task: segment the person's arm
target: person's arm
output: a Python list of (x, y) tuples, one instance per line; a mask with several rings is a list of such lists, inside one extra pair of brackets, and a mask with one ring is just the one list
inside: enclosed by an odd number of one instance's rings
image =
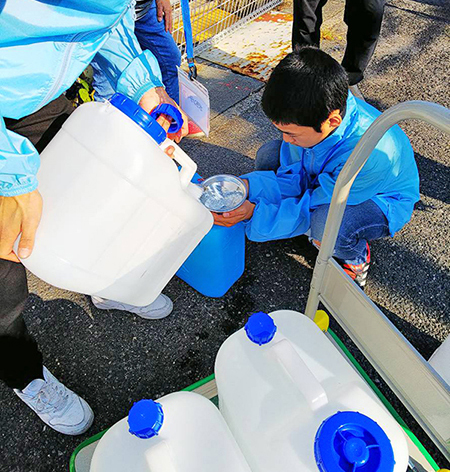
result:
[[(390, 178), (393, 171), (389, 156), (381, 150), (375, 149), (355, 180), (351, 188), (347, 204), (350, 205), (357, 205), (375, 197), (382, 192), (386, 187), (386, 180)], [(313, 209), (324, 204), (330, 204), (332, 196), (338, 176), (351, 152), (349, 151), (345, 157), (341, 159), (341, 164), (335, 168), (332, 172), (325, 172), (319, 175), (318, 181), (319, 185), (313, 192), (311, 198), (311, 208)]]
[(241, 221), (246, 221), (246, 234), (249, 239), (258, 242), (287, 238), (302, 234), (309, 228), (310, 222), (309, 211), (310, 191), (302, 193), (300, 178), (296, 173), (275, 173), (271, 171), (258, 171), (243, 176), (244, 181), (248, 181), (249, 199), (239, 208), (225, 215), (215, 215), (215, 223), (224, 226), (231, 226)]
[(39, 167), (39, 156), (36, 150), (29, 140), (6, 129), (4, 121), (0, 116), (0, 258), (20, 262), (13, 250), (13, 246), (19, 234), (22, 233), (18, 254), (24, 258), (30, 254), (33, 247), (35, 233), (40, 220), (42, 209), (42, 200), (37, 188), (36, 174)]
[[(188, 133), (188, 121), (187, 117), (178, 106), (168, 95), (165, 91), (162, 81), (160, 69), (157, 60), (149, 50), (143, 52), (134, 33), (134, 10), (130, 7), (124, 16), (97, 53), (94, 59), (96, 64), (103, 72), (114, 90), (125, 95), (140, 105), (145, 111), (150, 112), (161, 103), (169, 103), (179, 108), (182, 113), (184, 122), (182, 130), (176, 136), (177, 141)], [(166, 123), (162, 117), (158, 121), (167, 128)]]
[(125, 95), (138, 104), (145, 92), (155, 87), (163, 87), (160, 69), (157, 61), (153, 54), (147, 50), (143, 52), (134, 33), (134, 15), (133, 8), (130, 6), (124, 16), (97, 53), (95, 57), (95, 61), (105, 74), (114, 90)]

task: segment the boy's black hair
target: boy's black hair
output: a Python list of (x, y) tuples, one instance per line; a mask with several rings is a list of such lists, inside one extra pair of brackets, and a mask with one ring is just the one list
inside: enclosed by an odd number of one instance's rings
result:
[(329, 55), (315, 47), (303, 47), (287, 55), (274, 69), (265, 88), (262, 99), (262, 108), (270, 120), (275, 123), (314, 127), (314, 131), (321, 132), (321, 125), (329, 116), (333, 110), (339, 110), (344, 117), (349, 84), (346, 72), (340, 64)]

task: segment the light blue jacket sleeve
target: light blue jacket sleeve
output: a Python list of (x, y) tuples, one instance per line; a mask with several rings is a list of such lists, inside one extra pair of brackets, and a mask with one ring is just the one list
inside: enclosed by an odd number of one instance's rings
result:
[[(309, 189), (305, 191), (302, 187), (302, 170), (299, 164), (280, 169), (277, 174), (271, 171), (253, 172), (241, 177), (249, 180), (249, 200), (256, 204), (253, 216), (246, 224), (246, 234), (250, 240), (260, 242), (279, 239), (284, 239), (304, 234), (310, 227), (310, 212), (321, 205), (330, 204), (337, 177), (349, 155), (345, 154), (341, 156), (341, 164), (336, 167), (329, 172), (324, 172), (318, 177), (319, 186), (313, 190)], [(353, 184), (348, 201), (349, 205), (356, 205), (375, 197), (385, 182), (388, 157), (383, 151), (375, 150)]]
[[(374, 198), (383, 190), (390, 175), (390, 169), (391, 165), (387, 154), (381, 150), (375, 149), (355, 180), (351, 188), (347, 204), (350, 205), (357, 205)], [(344, 165), (351, 153), (351, 151), (340, 156), (341, 160), (341, 164), (334, 168), (332, 172), (324, 172), (318, 177), (319, 185), (313, 192), (311, 199), (311, 209), (314, 209), (321, 205), (330, 204), (332, 196), (338, 176)]]
[(149, 50), (142, 51), (134, 33), (134, 13), (131, 7), (97, 53), (94, 59), (96, 63), (103, 71), (114, 90), (125, 95), (137, 103), (139, 102), (145, 92), (152, 88), (163, 86), (160, 69), (157, 60)]
[(298, 174), (283, 173), (277, 174), (271, 171), (256, 171), (241, 177), (249, 180), (249, 200), (256, 205), (253, 216), (246, 224), (246, 235), (252, 241), (261, 242), (278, 239), (284, 239), (300, 235), (306, 232), (310, 225), (310, 207), (311, 191), (302, 192), (300, 179)]
[(37, 181), (36, 174), (39, 168), (39, 154), (29, 140), (7, 129), (2, 117), (0, 117), (0, 196), (4, 196), (9, 197), (29, 193), (37, 188)]

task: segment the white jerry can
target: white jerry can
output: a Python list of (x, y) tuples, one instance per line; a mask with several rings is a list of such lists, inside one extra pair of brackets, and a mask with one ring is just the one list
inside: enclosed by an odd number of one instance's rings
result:
[(198, 394), (186, 392), (177, 392), (163, 397), (156, 402), (149, 400), (141, 400), (132, 407), (128, 416), (111, 427), (101, 439), (95, 450), (89, 472), (251, 472), (242, 454), (218, 409), (208, 400)]
[(355, 370), (311, 319), (297, 312), (282, 310), (268, 314), (258, 313), (251, 317), (245, 327), (228, 338), (219, 350), (215, 366), (220, 409), (253, 472), (318, 472), (403, 472), (407, 471), (409, 456), (407, 442), (402, 429)]
[[(181, 114), (172, 105), (162, 105), (151, 116), (131, 100), (120, 94), (115, 94), (109, 102), (92, 102), (81, 105), (68, 119), (41, 155), (41, 166), (38, 173), (39, 189), (43, 197), (44, 208), (32, 255), (21, 262), (38, 277), (57, 287), (140, 306), (152, 303), (168, 282), (212, 226), (213, 216), (199, 201), (201, 190), (190, 182), (197, 166), (175, 143), (167, 139), (165, 131), (156, 121), (156, 113), (171, 114), (180, 124)], [(163, 151), (170, 145), (175, 146), (175, 157), (182, 170)]]

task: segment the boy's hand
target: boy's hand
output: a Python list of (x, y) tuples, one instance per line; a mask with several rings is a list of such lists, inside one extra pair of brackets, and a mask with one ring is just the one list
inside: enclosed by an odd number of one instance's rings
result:
[(242, 221), (250, 219), (253, 215), (255, 204), (251, 203), (250, 201), (246, 200), (240, 207), (233, 211), (221, 214), (213, 213), (214, 221), (215, 224), (221, 226), (230, 227)]
[[(175, 106), (181, 112), (183, 120), (183, 126), (177, 133), (168, 135), (168, 137), (178, 143), (182, 138), (188, 134), (188, 117), (181, 109), (176, 102), (171, 99), (163, 87), (156, 87), (149, 90), (144, 94), (138, 104), (148, 113), (151, 113), (157, 106), (163, 103), (167, 103)], [(160, 115), (157, 120), (160, 125), (167, 131), (171, 123), (171, 118), (164, 115)]]
[(13, 250), (13, 246), (19, 234), (22, 233), (18, 251), (19, 256), (24, 259), (30, 255), (33, 248), (36, 231), (40, 221), (42, 210), (42, 198), (38, 190), (29, 193), (13, 197), (0, 197), (0, 258), (16, 262), (20, 262)]

